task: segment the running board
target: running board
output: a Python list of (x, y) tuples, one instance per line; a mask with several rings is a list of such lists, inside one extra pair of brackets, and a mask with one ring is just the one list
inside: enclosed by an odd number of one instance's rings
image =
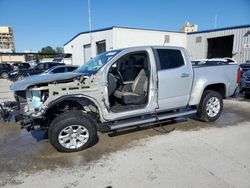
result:
[(151, 123), (154, 122), (168, 119), (193, 114), (197, 112), (197, 110), (191, 110), (187, 111), (182, 111), (173, 113), (157, 114), (157, 118), (155, 114), (150, 115), (146, 116), (142, 116), (141, 118), (133, 118), (126, 120), (121, 120), (117, 122), (113, 123), (111, 124), (113, 125), (109, 125), (110, 130), (114, 130), (118, 129), (123, 128), (134, 126), (136, 126), (147, 123)]

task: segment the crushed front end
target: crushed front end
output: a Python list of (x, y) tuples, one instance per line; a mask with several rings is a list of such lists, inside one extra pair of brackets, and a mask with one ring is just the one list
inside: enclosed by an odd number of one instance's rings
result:
[(14, 122), (20, 122), (21, 126), (21, 128), (28, 128), (33, 129), (34, 127), (37, 123), (41, 123), (41, 118), (38, 118), (41, 113), (40, 108), (42, 104), (45, 100), (45, 95), (47, 94), (46, 90), (39, 90), (33, 89), (35, 90), (16, 91), (14, 92), (14, 96), (16, 101), (9, 101), (1, 103), (0, 104), (0, 119), (7, 122), (9, 121)]

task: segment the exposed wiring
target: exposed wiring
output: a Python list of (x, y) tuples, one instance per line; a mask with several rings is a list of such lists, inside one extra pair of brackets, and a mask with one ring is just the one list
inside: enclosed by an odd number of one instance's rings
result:
[(162, 130), (159, 130), (155, 128), (153, 128), (153, 130), (163, 133), (169, 133), (175, 130), (175, 128), (173, 128), (169, 130), (165, 129), (165, 128), (162, 124), (162, 123), (159, 119), (155, 108), (155, 112), (156, 120), (160, 126)]

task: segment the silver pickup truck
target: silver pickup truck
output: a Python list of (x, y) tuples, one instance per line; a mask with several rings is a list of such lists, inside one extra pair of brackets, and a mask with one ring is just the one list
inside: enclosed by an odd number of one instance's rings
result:
[(80, 67), (74, 73), (64, 73), (49, 75), (41, 75), (28, 77), (12, 84), (11, 88), (14, 92), (18, 107), (19, 112), (22, 116), (21, 124), (23, 128), (36, 129), (48, 129), (48, 135), (50, 142), (58, 151), (65, 152), (72, 152), (85, 149), (93, 145), (97, 138), (97, 130), (102, 131), (112, 131), (125, 128), (160, 122), (169, 119), (190, 114), (197, 113), (200, 120), (208, 122), (216, 120), (221, 114), (223, 107), (223, 103), (222, 99), (233, 95), (237, 87), (237, 75), (238, 65), (234, 64), (214, 66), (207, 66), (193, 67), (190, 61), (187, 51), (183, 48), (179, 47), (146, 46), (144, 47), (136, 47), (110, 51), (99, 55)]

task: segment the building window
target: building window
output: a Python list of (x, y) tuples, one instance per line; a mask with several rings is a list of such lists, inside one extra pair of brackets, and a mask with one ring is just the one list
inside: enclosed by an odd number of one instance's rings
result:
[(105, 41), (100, 41), (96, 43), (97, 47), (97, 54), (102, 54), (100, 53), (106, 52), (106, 41), (104, 40)]
[(165, 35), (165, 39), (164, 43), (170, 43), (170, 36), (169, 35)]
[(201, 35), (200, 37), (196, 37), (196, 43), (201, 43), (202, 39)]
[(91, 46), (92, 45), (88, 44), (83, 46), (84, 54), (84, 63), (88, 62), (91, 58)]

